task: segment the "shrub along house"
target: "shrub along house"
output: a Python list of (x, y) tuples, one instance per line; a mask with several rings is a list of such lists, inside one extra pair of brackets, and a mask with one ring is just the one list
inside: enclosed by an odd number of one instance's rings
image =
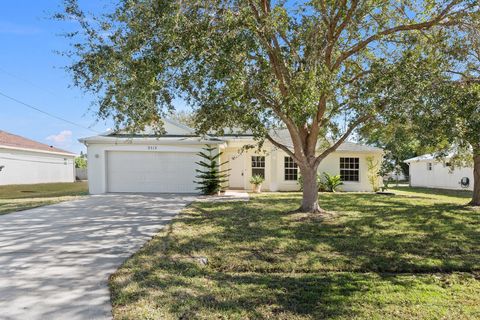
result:
[[(112, 192), (123, 192), (146, 193), (151, 192), (196, 193), (195, 174), (199, 158), (197, 154), (206, 144), (217, 146), (219, 151), (223, 152), (221, 162), (228, 161), (226, 167), (230, 169), (228, 188), (251, 190), (250, 179), (253, 175), (262, 175), (265, 179), (262, 189), (268, 191), (292, 191), (299, 190), (298, 179), (300, 172), (295, 163), (285, 152), (266, 142), (261, 152), (253, 148), (243, 152), (243, 147), (255, 144), (252, 135), (231, 134), (220, 137), (200, 137), (195, 135), (194, 130), (169, 120), (164, 120), (164, 126), (166, 133), (161, 136), (152, 135), (147, 128), (144, 132), (132, 135), (119, 132), (79, 139), (88, 147), (88, 175), (90, 194), (97, 194)], [(345, 142), (322, 162), (318, 168), (319, 173), (340, 174), (344, 183), (340, 189), (346, 191), (373, 191), (368, 176), (367, 158), (371, 158), (380, 164), (383, 153), (382, 149), (350, 142)], [(277, 137), (282, 138), (279, 133)]]

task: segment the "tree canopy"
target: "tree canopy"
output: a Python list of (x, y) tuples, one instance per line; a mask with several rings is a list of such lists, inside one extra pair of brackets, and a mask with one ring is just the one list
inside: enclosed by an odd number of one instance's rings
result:
[[(397, 96), (402, 97), (399, 101), (393, 101), (397, 107), (401, 107), (405, 112), (384, 113), (380, 118), (382, 123), (362, 132), (365, 139), (382, 144), (394, 154), (401, 154), (405, 151), (413, 151), (417, 153), (434, 153), (439, 160), (448, 156), (449, 162), (454, 166), (470, 166), (474, 163), (474, 189), (473, 204), (480, 205), (480, 53), (479, 15), (471, 15), (449, 30), (436, 29), (432, 31), (431, 37), (414, 43), (413, 50), (407, 51), (401, 64), (406, 72), (396, 74), (408, 77), (396, 83)], [(374, 85), (381, 95), (390, 90), (390, 85), (381, 82)], [(396, 77), (389, 76), (384, 79), (393, 79)]]
[[(387, 71), (398, 62), (418, 36), (436, 26), (448, 28), (479, 9), (478, 0), (372, 0), (366, 1), (350, 0), (276, 1), (264, 0), (228, 1), (121, 0), (113, 13), (92, 19), (85, 15), (75, 0), (67, 0), (64, 14), (56, 17), (79, 20), (83, 32), (70, 34), (73, 49), (70, 53), (74, 60), (70, 68), (76, 85), (98, 94), (99, 117), (112, 117), (119, 126), (132, 129), (157, 122), (161, 131), (161, 118), (172, 110), (174, 98), (183, 98), (196, 110), (195, 127), (199, 133), (216, 132), (221, 134), (226, 127), (235, 127), (252, 131), (259, 142), (267, 140), (293, 157), (305, 178), (302, 210), (313, 211), (318, 210), (315, 171), (321, 161), (332, 152), (358, 127), (386, 112), (393, 95), (379, 95), (374, 84), (385, 80)], [(294, 148), (278, 141), (269, 134), (275, 128), (287, 128)], [(322, 150), (317, 150), (320, 137), (333, 142)]]

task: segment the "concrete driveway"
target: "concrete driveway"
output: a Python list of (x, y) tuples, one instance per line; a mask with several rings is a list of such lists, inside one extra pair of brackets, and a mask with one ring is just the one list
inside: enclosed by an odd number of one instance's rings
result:
[(87, 198), (0, 216), (0, 319), (111, 319), (111, 309), (108, 285), (108, 276), (116, 270), (126, 258), (135, 252), (161, 228), (166, 224), (187, 204), (194, 200), (195, 196), (177, 195), (149, 195), (111, 194), (113, 195), (92, 196)]

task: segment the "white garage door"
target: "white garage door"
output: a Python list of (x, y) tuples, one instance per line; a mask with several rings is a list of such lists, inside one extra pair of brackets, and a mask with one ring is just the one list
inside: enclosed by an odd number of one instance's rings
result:
[(196, 192), (196, 185), (193, 181), (195, 176), (195, 170), (198, 166), (195, 163), (197, 156), (193, 153), (186, 153), (178, 152), (174, 153), (164, 152), (134, 152), (112, 151), (107, 153), (107, 188), (108, 192), (138, 192), (142, 193), (155, 192), (160, 192), (191, 193)]

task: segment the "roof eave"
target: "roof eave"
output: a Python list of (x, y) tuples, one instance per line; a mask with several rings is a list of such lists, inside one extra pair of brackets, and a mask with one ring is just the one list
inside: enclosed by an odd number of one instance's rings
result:
[(0, 145), (0, 149), (6, 149), (13, 150), (24, 151), (40, 153), (51, 154), (67, 156), (76, 157), (76, 154), (67, 152), (51, 151), (38, 149), (30, 148), (14, 147), (12, 146)]
[(204, 139), (198, 137), (200, 139), (196, 140), (191, 139), (196, 137), (191, 136), (161, 137), (128, 137), (102, 136), (96, 136), (92, 137), (82, 138), (78, 140), (78, 141), (84, 144), (94, 144), (113, 143), (144, 144), (148, 143), (163, 144), (177, 143), (184, 144), (196, 144), (200, 145), (211, 144), (222, 144), (226, 141), (219, 139)]

